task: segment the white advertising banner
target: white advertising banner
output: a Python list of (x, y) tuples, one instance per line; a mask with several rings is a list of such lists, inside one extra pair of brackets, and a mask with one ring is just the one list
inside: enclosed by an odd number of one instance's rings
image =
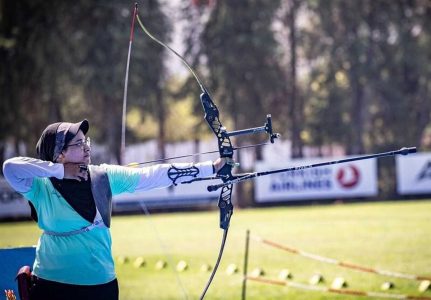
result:
[(415, 153), (417, 154), (406, 156), (397, 156), (396, 159), (397, 188), (398, 193), (402, 195), (417, 194), (431, 194), (431, 153)]
[[(376, 159), (371, 159), (367, 160), (357, 161), (347, 163), (330, 165), (322, 167), (304, 169), (293, 172), (289, 172), (274, 174), (267, 176), (260, 177), (254, 181), (255, 189), (256, 202), (270, 202), (296, 200), (339, 198), (376, 196), (378, 194), (377, 171), (377, 163)], [(333, 159), (320, 159), (294, 160), (278, 165), (258, 163), (256, 167), (260, 171), (302, 166), (325, 162)]]
[(114, 212), (118, 212), (130, 210), (140, 210), (144, 209), (144, 206), (162, 208), (176, 208), (187, 207), (201, 204), (205, 204), (217, 200), (220, 192), (219, 191), (207, 192), (207, 186), (221, 181), (210, 181), (200, 181), (189, 184), (180, 184), (166, 188), (155, 189), (148, 191), (133, 193), (125, 193), (113, 197), (113, 208)]
[(4, 179), (0, 179), (0, 218), (12, 218), (30, 216), (30, 207), (27, 200), (20, 194), (14, 191)]

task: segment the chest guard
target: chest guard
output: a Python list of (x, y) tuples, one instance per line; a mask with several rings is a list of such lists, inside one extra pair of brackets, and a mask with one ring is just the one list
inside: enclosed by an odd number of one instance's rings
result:
[(96, 207), (100, 214), (104, 223), (108, 228), (110, 227), (112, 208), (112, 193), (110, 188), (109, 179), (107, 174), (105, 168), (99, 166), (91, 165), (90, 164), (89, 169), (91, 180), (91, 188)]

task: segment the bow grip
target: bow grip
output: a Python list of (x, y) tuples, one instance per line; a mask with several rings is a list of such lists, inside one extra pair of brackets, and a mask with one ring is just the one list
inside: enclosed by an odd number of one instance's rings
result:
[[(217, 172), (217, 176), (218, 175), (222, 177), (223, 180), (225, 177), (227, 181), (229, 179), (231, 175), (232, 165), (229, 160), (229, 157), (228, 160), (224, 166)], [(223, 181), (225, 181), (224, 179)]]

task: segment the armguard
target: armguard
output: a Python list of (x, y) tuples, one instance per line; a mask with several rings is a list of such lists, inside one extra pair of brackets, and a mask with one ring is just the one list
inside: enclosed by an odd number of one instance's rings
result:
[(168, 171), (168, 176), (171, 180), (173, 184), (173, 185), (177, 185), (176, 181), (180, 178), (183, 177), (191, 177), (196, 178), (199, 173), (199, 169), (195, 166), (188, 167), (184, 168), (179, 168), (173, 165), (172, 164)]

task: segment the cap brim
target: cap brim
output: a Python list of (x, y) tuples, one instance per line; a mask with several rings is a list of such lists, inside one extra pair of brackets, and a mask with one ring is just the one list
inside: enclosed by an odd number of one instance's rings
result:
[(70, 128), (68, 132), (72, 134), (74, 135), (72, 136), (76, 136), (80, 129), (85, 135), (86, 135), (89, 129), (89, 124), (88, 120), (84, 119), (83, 121), (76, 123), (73, 124)]

